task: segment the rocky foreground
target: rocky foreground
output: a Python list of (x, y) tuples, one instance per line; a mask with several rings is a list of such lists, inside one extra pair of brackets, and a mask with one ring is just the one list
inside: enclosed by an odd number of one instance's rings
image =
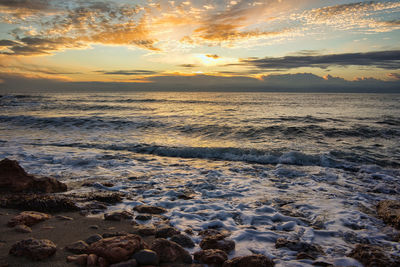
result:
[[(209, 229), (197, 232), (187, 228), (183, 233), (171, 226), (167, 217), (162, 215), (168, 211), (161, 207), (144, 205), (135, 206), (133, 209), (106, 213), (108, 206), (121, 202), (124, 197), (130, 197), (115, 193), (69, 194), (54, 194), (67, 191), (67, 186), (53, 178), (43, 177), (38, 178), (25, 172), (16, 161), (5, 159), (0, 162), (0, 233), (0, 267), (7, 266), (127, 266), (200, 266), (204, 264), (227, 267), (274, 266), (274, 260), (264, 255), (256, 254), (232, 258), (228, 256), (235, 250), (235, 242), (229, 238), (230, 232), (224, 229)], [(347, 256), (355, 259), (366, 266), (400, 266), (400, 259), (385, 252), (383, 248), (369, 244), (357, 244)], [(278, 238), (274, 246), (279, 249), (287, 249), (295, 252), (299, 260), (306, 259), (316, 266), (333, 266), (328, 262), (318, 260), (324, 253), (323, 249), (317, 244)], [(386, 200), (377, 204), (377, 217), (395, 228), (400, 229), (400, 201)], [(199, 249), (195, 249), (195, 240), (200, 240)], [(97, 217), (86, 217), (91, 214), (104, 214)], [(158, 218), (151, 224), (146, 222), (153, 218)]]

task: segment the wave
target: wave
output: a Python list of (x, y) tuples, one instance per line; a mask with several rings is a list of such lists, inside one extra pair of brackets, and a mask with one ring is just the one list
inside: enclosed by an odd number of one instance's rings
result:
[(119, 145), (71, 143), (70, 144), (58, 143), (51, 143), (49, 144), (30, 144), (32, 145), (82, 148), (89, 149), (96, 149), (116, 151), (127, 151), (142, 154), (154, 155), (166, 157), (192, 158), (197, 159), (223, 160), (228, 161), (241, 161), (250, 163), (265, 164), (282, 164), (304, 166), (316, 166), (345, 169), (351, 171), (358, 171), (361, 165), (373, 164), (385, 167), (400, 167), (400, 163), (385, 159), (380, 160), (379, 157), (374, 159), (370, 154), (369, 156), (362, 153), (358, 154), (353, 152), (333, 151), (321, 154), (308, 154), (298, 151), (285, 151), (241, 148), (223, 147), (177, 147), (142, 144), (129, 144)]

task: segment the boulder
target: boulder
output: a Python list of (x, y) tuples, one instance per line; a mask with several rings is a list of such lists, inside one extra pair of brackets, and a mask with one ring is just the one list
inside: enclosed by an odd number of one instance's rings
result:
[(39, 212), (31, 211), (24, 211), (17, 215), (12, 218), (7, 224), (9, 227), (13, 227), (17, 225), (22, 225), (31, 226), (40, 222), (51, 218), (51, 216), (47, 214)]
[[(223, 251), (218, 249), (206, 249), (208, 250), (203, 250), (195, 252), (194, 254), (194, 258), (195, 260), (205, 264), (221, 266), (228, 258), (227, 254)], [(250, 266), (245, 266), (248, 267)]]
[(284, 238), (278, 238), (275, 244), (276, 249), (277, 248), (286, 248), (294, 251), (306, 253), (312, 257), (316, 258), (320, 255), (323, 255), (324, 253), (322, 249), (319, 245), (306, 243), (307, 242), (298, 241), (288, 240)]
[(157, 214), (161, 214), (167, 212), (167, 210), (161, 207), (146, 205), (139, 205), (135, 207), (132, 209), (140, 213)]
[(223, 267), (272, 267), (274, 266), (274, 262), (266, 256), (262, 255), (255, 254), (255, 255), (244, 256), (240, 257), (236, 257), (232, 259), (225, 262), (224, 261)]
[(156, 252), (153, 251), (148, 249), (144, 249), (137, 252), (131, 257), (136, 260), (136, 262), (140, 265), (158, 265), (159, 261), (159, 258)]
[(154, 251), (158, 254), (160, 262), (163, 263), (163, 262), (170, 263), (181, 262), (189, 264), (192, 263), (192, 258), (190, 254), (182, 247), (178, 244), (174, 242), (161, 238), (159, 238), (154, 240), (152, 244), (150, 249)]
[(392, 256), (388, 254), (381, 248), (377, 246), (366, 244), (358, 244), (347, 256), (355, 259), (362, 263), (366, 267), (373, 267), (378, 266), (393, 267), (400, 266), (400, 257)]
[(146, 247), (140, 236), (131, 234), (127, 235), (110, 237), (108, 238), (104, 238), (98, 241), (91, 244), (88, 248), (88, 253), (95, 254), (100, 257), (102, 257), (110, 263), (116, 263), (127, 260), (136, 252)]
[(18, 242), (13, 245), (10, 250), (9, 253), (16, 256), (23, 256), (29, 258), (33, 260), (43, 260), (55, 254), (57, 249), (55, 244), (51, 241), (46, 239), (37, 240), (39, 239), (29, 238), (30, 239), (25, 239)]
[(157, 227), (156, 232), (155, 234), (156, 238), (166, 238), (171, 237), (180, 233), (180, 231), (171, 226), (167, 225), (159, 225), (161, 226)]
[(231, 251), (235, 249), (235, 243), (234, 241), (229, 239), (225, 239), (225, 236), (221, 234), (217, 234), (215, 235), (207, 236), (200, 242), (200, 246), (203, 250), (212, 249), (219, 249), (225, 251), (226, 253), (230, 253)]
[(33, 230), (29, 227), (25, 225), (16, 225), (15, 228), (14, 228), (16, 232), (25, 233), (31, 233), (32, 231)]
[(135, 231), (140, 235), (143, 236), (155, 235), (156, 231), (156, 228), (153, 226), (141, 225), (137, 225), (139, 226), (135, 227)]
[(88, 255), (87, 259), (86, 266), (90, 267), (94, 267), (97, 266), (98, 256), (94, 254), (89, 254), (91, 255)]
[(96, 234), (94, 235), (93, 235), (89, 237), (85, 240), (86, 243), (90, 245), (91, 244), (100, 240), (104, 237), (100, 236), (102, 235)]
[(104, 214), (104, 218), (105, 220), (114, 221), (121, 221), (123, 219), (132, 219), (133, 217), (133, 213), (126, 211), (122, 211), (118, 212), (108, 213)]
[(175, 242), (183, 247), (189, 248), (193, 248), (195, 245), (191, 238), (189, 236), (182, 234), (179, 234), (172, 236), (170, 240), (174, 242)]
[(19, 165), (17, 161), (11, 160), (4, 158), (0, 163), (0, 190), (11, 192), (40, 192), (45, 193), (58, 192), (62, 192), (67, 190), (67, 186), (53, 178), (47, 177), (41, 177), (39, 178), (29, 174)]
[(80, 240), (66, 246), (65, 249), (70, 252), (77, 254), (82, 254), (86, 253), (89, 245), (85, 242), (81, 240)]
[(88, 255), (86, 254), (82, 254), (80, 255), (75, 255), (67, 256), (67, 262), (72, 262), (78, 265), (85, 266), (87, 265), (87, 259)]
[(148, 214), (140, 214), (136, 216), (135, 219), (138, 220), (146, 221), (152, 219), (152, 215)]
[(377, 207), (377, 211), (378, 215), (384, 222), (393, 226), (398, 229), (400, 229), (400, 201), (390, 200), (383, 200), (378, 203)]

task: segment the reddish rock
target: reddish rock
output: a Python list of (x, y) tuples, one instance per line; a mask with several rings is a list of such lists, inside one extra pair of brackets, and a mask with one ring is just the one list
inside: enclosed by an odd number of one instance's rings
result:
[(9, 253), (16, 256), (22, 256), (27, 257), (34, 260), (43, 260), (53, 255), (57, 250), (56, 246), (52, 241), (45, 239), (37, 240), (39, 239), (30, 238), (28, 239), (22, 240), (13, 245), (10, 250)]
[(17, 161), (11, 160), (4, 158), (0, 163), (0, 190), (11, 192), (41, 192), (45, 193), (56, 192), (62, 192), (67, 190), (67, 186), (53, 178), (47, 177), (41, 177), (39, 178), (29, 174), (19, 165)]
[(229, 239), (225, 239), (225, 236), (221, 234), (217, 234), (217, 235), (210, 236), (206, 236), (200, 243), (200, 247), (204, 250), (211, 249), (219, 249), (225, 251), (226, 253), (230, 253), (231, 251), (235, 249), (235, 243), (234, 241)]
[(128, 260), (133, 253), (142, 249), (146, 247), (140, 236), (131, 234), (128, 235), (105, 238), (91, 244), (87, 251), (100, 257), (102, 257), (110, 263), (115, 263)]
[(66, 246), (65, 249), (73, 253), (78, 254), (82, 254), (86, 253), (88, 248), (88, 244), (85, 242), (81, 240), (80, 240)]
[(167, 212), (167, 210), (161, 207), (146, 205), (140, 205), (135, 207), (132, 209), (140, 213), (157, 214), (161, 214)]
[(200, 262), (201, 263), (212, 265), (216, 265), (221, 266), (228, 258), (227, 254), (223, 251), (218, 249), (206, 249), (208, 250), (203, 250), (195, 252), (194, 255), (194, 259)]
[(400, 229), (400, 201), (390, 200), (383, 200), (378, 203), (377, 207), (377, 211), (378, 215), (384, 222), (393, 226), (398, 229)]
[(39, 212), (31, 211), (25, 211), (15, 216), (9, 221), (7, 225), (10, 227), (13, 227), (17, 225), (22, 225), (31, 226), (40, 222), (51, 218), (51, 216), (47, 214)]
[(386, 253), (383, 249), (377, 246), (364, 244), (358, 244), (347, 256), (351, 257), (359, 261), (366, 267), (384, 266), (387, 267), (395, 267), (400, 266), (400, 257), (391, 256)]
[(248, 256), (236, 257), (230, 260), (226, 261), (223, 265), (223, 267), (272, 267), (274, 266), (274, 262), (270, 259), (267, 257), (263, 255), (250, 255)]
[(31, 233), (32, 231), (33, 230), (29, 227), (25, 225), (18, 225), (14, 227), (15, 231), (22, 233)]
[(89, 267), (93, 267), (97, 266), (98, 256), (94, 254), (90, 254), (87, 258), (86, 266), (87, 265)]
[(86, 254), (83, 254), (79, 255), (75, 255), (67, 256), (67, 262), (72, 262), (78, 265), (85, 266), (86, 266), (87, 262), (87, 259), (88, 255)]
[(144, 236), (155, 235), (156, 231), (156, 228), (153, 226), (140, 225), (134, 228), (139, 235)]
[(188, 264), (192, 263), (192, 258), (190, 254), (182, 247), (178, 244), (174, 242), (161, 238), (159, 238), (154, 240), (152, 244), (150, 249), (154, 251), (158, 254), (160, 262), (160, 263), (167, 262), (172, 263), (179, 262), (188, 263)]

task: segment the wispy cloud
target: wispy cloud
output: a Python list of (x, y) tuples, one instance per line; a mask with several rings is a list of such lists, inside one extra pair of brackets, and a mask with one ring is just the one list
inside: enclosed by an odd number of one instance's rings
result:
[(150, 75), (160, 73), (156, 71), (142, 70), (116, 70), (112, 71), (98, 70), (99, 71), (95, 71), (95, 72), (108, 75), (118, 75), (133, 76), (137, 76)]

